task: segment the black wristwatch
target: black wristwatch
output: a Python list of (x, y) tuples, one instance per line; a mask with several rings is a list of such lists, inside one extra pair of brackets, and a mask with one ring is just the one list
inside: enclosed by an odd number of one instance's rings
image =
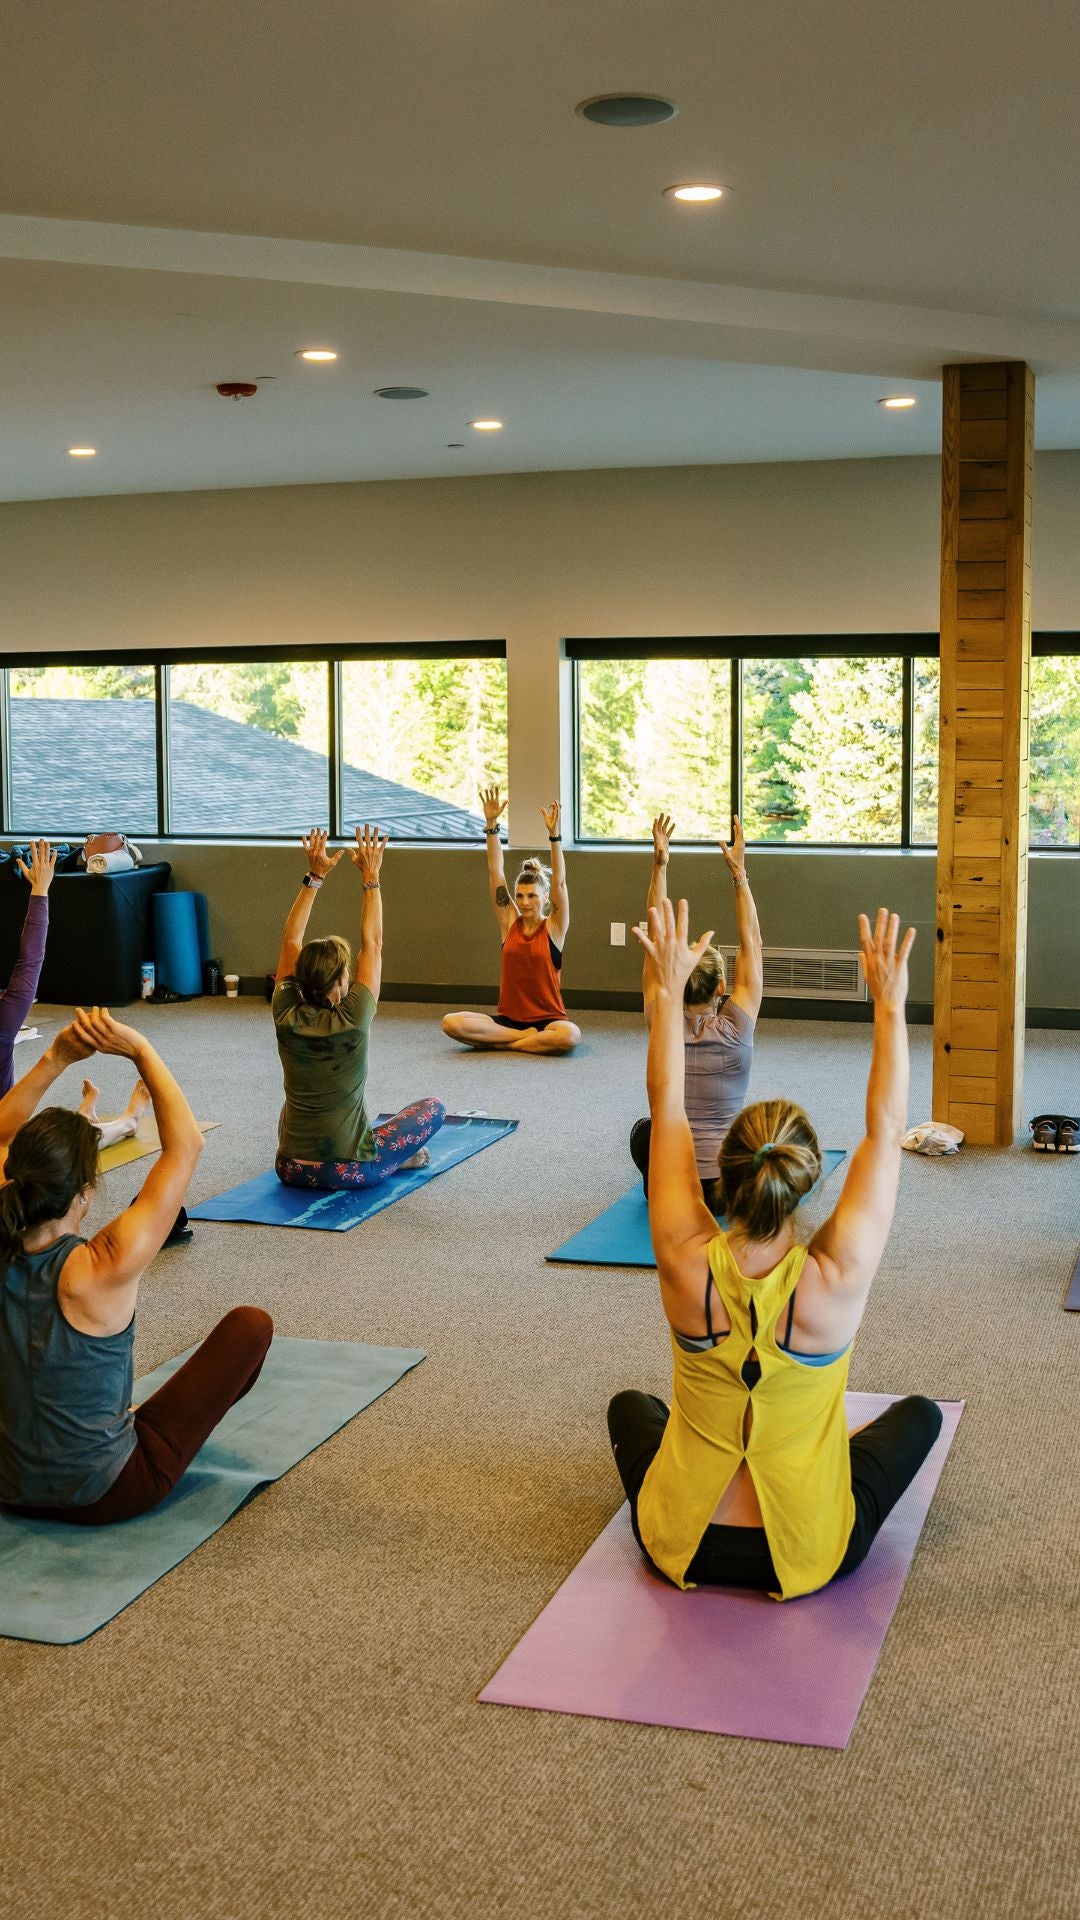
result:
[(302, 884), (304, 887), (317, 889), (323, 884), (322, 879), (315, 875), (309, 871), (303, 876)]

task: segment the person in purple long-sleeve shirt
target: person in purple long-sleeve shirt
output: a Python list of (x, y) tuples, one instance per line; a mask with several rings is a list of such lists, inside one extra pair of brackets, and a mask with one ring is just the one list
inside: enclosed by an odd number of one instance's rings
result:
[(6, 989), (0, 992), (0, 1098), (11, 1089), (14, 1079), (14, 1049), (16, 1037), (35, 998), (45, 951), (48, 923), (48, 893), (55, 871), (56, 857), (47, 840), (31, 841), (30, 866), (18, 861), (19, 870), (30, 883), (31, 893), (23, 928), (19, 955)]

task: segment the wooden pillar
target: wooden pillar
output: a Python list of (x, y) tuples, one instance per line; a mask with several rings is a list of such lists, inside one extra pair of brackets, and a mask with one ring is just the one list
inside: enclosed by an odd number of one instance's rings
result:
[(933, 1116), (960, 1127), (972, 1144), (1010, 1144), (1020, 1126), (1024, 1048), (1027, 894), (1031, 500), (1033, 453), (1034, 377), (1026, 364), (1013, 362), (944, 368), (940, 649), (940, 753), (934, 1026)]

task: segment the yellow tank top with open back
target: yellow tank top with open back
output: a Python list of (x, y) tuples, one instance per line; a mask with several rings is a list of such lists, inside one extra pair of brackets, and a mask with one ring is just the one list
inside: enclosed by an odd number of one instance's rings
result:
[[(706, 1349), (687, 1351), (672, 1338), (674, 1364), (671, 1413), (661, 1444), (642, 1485), (636, 1512), (642, 1539), (653, 1563), (679, 1587), (687, 1587), (686, 1571), (721, 1498), (744, 1459), (751, 1475), (780, 1589), (775, 1598), (790, 1599), (826, 1585), (845, 1555), (854, 1517), (845, 1404), (850, 1348), (826, 1365), (807, 1366), (777, 1345), (777, 1327), (801, 1276), (808, 1248), (795, 1246), (771, 1272), (753, 1279), (741, 1274), (723, 1232), (708, 1245), (708, 1262), (715, 1288), (730, 1321), (731, 1332)], [(744, 1381), (743, 1366), (753, 1355), (760, 1364), (760, 1377), (751, 1390)]]

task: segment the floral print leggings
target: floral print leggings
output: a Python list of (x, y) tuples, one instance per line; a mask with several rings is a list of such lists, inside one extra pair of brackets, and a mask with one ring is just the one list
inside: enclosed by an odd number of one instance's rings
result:
[(275, 1161), (275, 1172), (282, 1183), (291, 1187), (309, 1187), (327, 1190), (359, 1189), (376, 1186), (399, 1170), (403, 1163), (419, 1151), (443, 1124), (447, 1110), (440, 1100), (431, 1097), (412, 1104), (372, 1130), (377, 1153), (373, 1160), (312, 1163), (295, 1160), (279, 1152)]

